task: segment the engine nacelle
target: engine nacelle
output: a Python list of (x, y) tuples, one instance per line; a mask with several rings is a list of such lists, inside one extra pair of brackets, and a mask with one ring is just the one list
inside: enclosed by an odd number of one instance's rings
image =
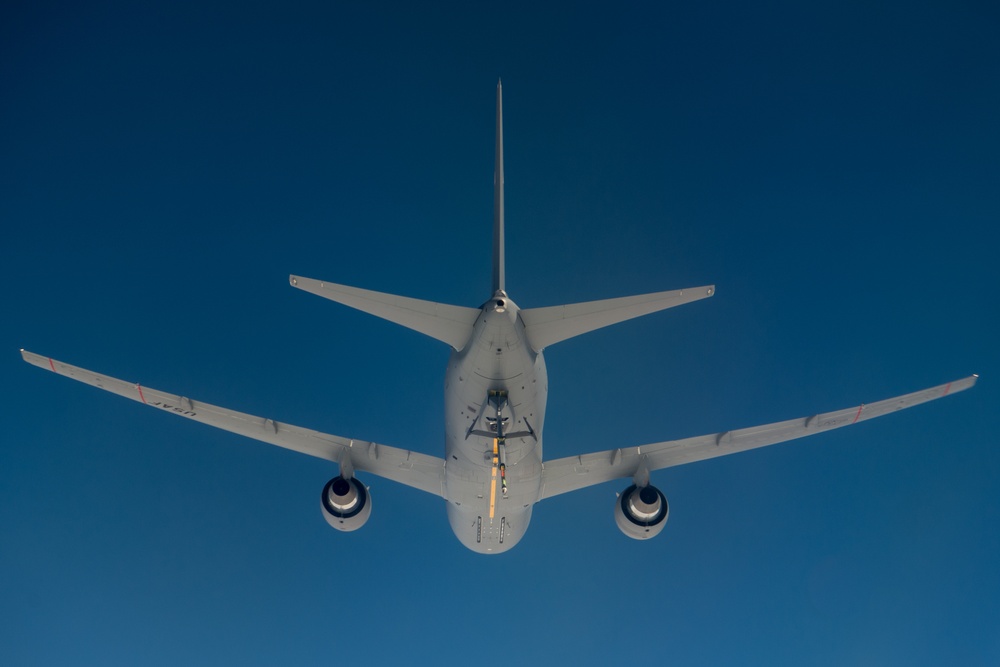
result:
[(329, 481), (325, 486), (321, 496), (321, 506), (324, 517), (331, 526), (337, 530), (347, 532), (356, 530), (365, 524), (371, 514), (371, 502), (370, 495), (365, 487), (356, 478), (346, 479), (342, 476), (338, 476)]
[(615, 519), (620, 530), (628, 537), (641, 540), (648, 539), (657, 535), (665, 525), (669, 510), (667, 500), (661, 491), (651, 485), (640, 487), (633, 485), (625, 490), (618, 498), (615, 505)]

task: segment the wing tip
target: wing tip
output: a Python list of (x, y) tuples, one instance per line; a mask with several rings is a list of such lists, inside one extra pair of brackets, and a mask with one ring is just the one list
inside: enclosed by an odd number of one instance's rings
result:
[(29, 351), (23, 348), (20, 350), (23, 361), (28, 363), (47, 370), (55, 371), (54, 362), (52, 358), (43, 356)]
[(979, 376), (978, 374), (974, 374), (951, 382), (945, 385), (944, 395), (948, 395), (954, 393), (967, 390), (975, 386)]

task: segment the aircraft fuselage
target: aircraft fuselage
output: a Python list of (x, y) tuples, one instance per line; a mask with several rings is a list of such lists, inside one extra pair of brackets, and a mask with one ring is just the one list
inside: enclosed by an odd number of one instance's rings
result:
[(446, 484), (448, 517), (455, 535), (468, 548), (481, 553), (497, 553), (512, 548), (526, 532), (533, 505), (539, 500), (542, 456), (542, 434), (547, 394), (547, 375), (543, 355), (530, 349), (516, 305), (501, 291), (482, 307), (471, 338), (461, 351), (453, 351), (448, 364), (445, 380)]

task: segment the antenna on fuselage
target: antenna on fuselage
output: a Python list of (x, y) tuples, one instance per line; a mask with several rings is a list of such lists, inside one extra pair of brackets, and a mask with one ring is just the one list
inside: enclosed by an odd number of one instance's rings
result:
[(504, 184), (503, 151), (502, 106), (502, 88), (501, 83), (498, 79), (496, 103), (496, 132), (494, 200), (493, 251), (493, 271), (492, 276), (493, 292), (495, 295), (499, 291), (505, 291), (504, 246)]

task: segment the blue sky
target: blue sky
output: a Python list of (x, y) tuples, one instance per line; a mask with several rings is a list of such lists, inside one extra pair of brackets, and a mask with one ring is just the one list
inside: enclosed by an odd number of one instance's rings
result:
[[(1000, 209), (1000, 15), (990, 3), (691, 3), (591, 7), (374, 4), (364, 8), (315, 3), (6, 3), (0, 13), (0, 353), (0, 398), (5, 406), (0, 471), (0, 664), (326, 664), (332, 659), (355, 663), (604, 664), (646, 660), (683, 665), (990, 665), (1000, 663), (1000, 457), (997, 439)], [(715, 283), (717, 297), (560, 343), (546, 352), (551, 380), (545, 454), (551, 458), (765, 423), (854, 405), (981, 373), (976, 389), (920, 408), (801, 442), (653, 474), (671, 502), (670, 522), (656, 541), (634, 543), (617, 532), (612, 513), (616, 482), (539, 504), (526, 537), (510, 554), (490, 559), (464, 550), (450, 532), (441, 500), (372, 478), (373, 519), (357, 534), (337, 534), (321, 519), (317, 496), (335, 470), (329, 464), (170, 417), (41, 371), (20, 361), (20, 347), (143, 384), (316, 429), (438, 454), (443, 446), (442, 385), (447, 349), (438, 342), (288, 287), (289, 273), (463, 305), (479, 305), (490, 290), (494, 83), (504, 80), (509, 293), (523, 308)]]

